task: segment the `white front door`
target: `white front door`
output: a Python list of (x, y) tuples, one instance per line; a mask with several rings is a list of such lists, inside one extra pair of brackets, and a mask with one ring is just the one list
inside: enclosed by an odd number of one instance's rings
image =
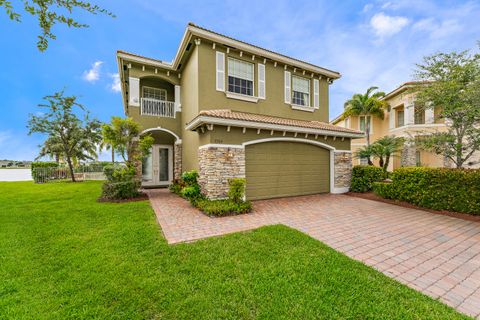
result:
[(169, 145), (153, 145), (151, 151), (149, 155), (143, 159), (142, 164), (142, 186), (165, 186), (170, 184), (173, 178), (173, 147)]

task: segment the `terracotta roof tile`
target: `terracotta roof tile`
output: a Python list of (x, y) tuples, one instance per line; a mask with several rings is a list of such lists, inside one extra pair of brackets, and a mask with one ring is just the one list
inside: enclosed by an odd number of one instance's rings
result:
[(258, 114), (234, 111), (227, 109), (215, 109), (213, 110), (204, 110), (200, 112), (196, 118), (202, 116), (206, 116), (224, 119), (248, 121), (268, 124), (272, 124), (296, 127), (308, 128), (320, 130), (324, 130), (342, 133), (347, 133), (363, 135), (364, 134), (360, 131), (349, 129), (318, 121), (299, 120)]

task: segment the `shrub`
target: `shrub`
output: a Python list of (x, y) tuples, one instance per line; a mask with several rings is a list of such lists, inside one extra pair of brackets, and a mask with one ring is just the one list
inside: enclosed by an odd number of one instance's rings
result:
[(141, 194), (139, 190), (141, 183), (136, 177), (134, 168), (124, 167), (116, 167), (112, 165), (104, 166), (104, 173), (107, 179), (104, 183), (102, 187), (102, 193), (101, 197), (105, 199), (125, 199), (138, 197)]
[(183, 180), (179, 179), (181, 180), (176, 180), (172, 181), (172, 184), (170, 184), (169, 189), (172, 193), (174, 193), (178, 195), (181, 195), (181, 192), (185, 185), (183, 181)]
[(358, 165), (353, 167), (351, 185), (350, 190), (354, 192), (366, 192), (372, 190), (372, 186), (374, 182), (381, 181), (385, 179), (385, 173), (382, 168), (373, 166)]
[(229, 199), (221, 200), (217, 200), (199, 199), (195, 201), (195, 206), (208, 215), (215, 216), (222, 216), (232, 214), (248, 213), (252, 210), (252, 206), (250, 202), (247, 201), (245, 202), (242, 201), (237, 203)]
[(246, 182), (244, 178), (234, 178), (229, 180), (229, 187), (228, 196), (230, 200), (236, 203), (240, 203), (242, 202), (244, 198), (245, 188), (245, 184)]
[(181, 195), (186, 198), (190, 200), (193, 200), (198, 198), (201, 197), (200, 187), (197, 183), (197, 185), (188, 186), (184, 187), (181, 191)]
[(392, 183), (387, 187), (376, 184), (375, 189), (378, 195), (387, 197), (393, 199), (404, 201), (420, 206), (437, 210), (445, 210), (475, 214), (480, 215), (480, 170), (437, 168), (414, 167), (398, 168), (391, 174)]
[(114, 182), (106, 181), (102, 187), (102, 198), (109, 199), (126, 199), (138, 197), (140, 194), (139, 190), (140, 186), (140, 181), (135, 179), (131, 179), (133, 180)]
[(373, 185), (372, 189), (374, 193), (384, 198), (389, 199), (393, 199), (392, 196), (392, 184), (389, 182), (374, 182)]
[(182, 175), (182, 179), (186, 186), (191, 186), (197, 184), (198, 172), (194, 170), (192, 170), (190, 171), (184, 172)]

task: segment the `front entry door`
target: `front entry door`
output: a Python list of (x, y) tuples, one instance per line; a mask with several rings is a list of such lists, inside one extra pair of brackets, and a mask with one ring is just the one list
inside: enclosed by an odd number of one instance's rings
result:
[(149, 155), (143, 159), (142, 164), (142, 186), (165, 186), (170, 184), (173, 178), (173, 147), (169, 145), (153, 145), (151, 151)]

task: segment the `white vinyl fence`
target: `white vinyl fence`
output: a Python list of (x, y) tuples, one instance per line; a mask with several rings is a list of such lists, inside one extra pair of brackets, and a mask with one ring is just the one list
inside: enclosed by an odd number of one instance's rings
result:
[[(70, 171), (68, 167), (37, 167), (32, 170), (32, 176), (35, 183), (46, 183), (51, 181), (66, 180), (71, 180), (71, 175)], [(103, 166), (82, 166), (74, 169), (74, 176), (77, 181), (94, 180), (105, 180), (106, 178), (103, 172)]]

